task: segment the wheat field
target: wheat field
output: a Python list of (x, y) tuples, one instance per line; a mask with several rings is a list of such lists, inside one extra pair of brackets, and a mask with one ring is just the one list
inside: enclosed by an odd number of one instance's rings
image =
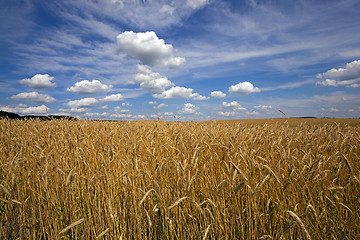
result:
[(36, 120), (4, 120), (0, 121), (0, 239), (360, 239), (360, 121), (310, 120), (222, 121), (192, 122), (140, 121), (129, 122), (52, 120), (47, 122)]

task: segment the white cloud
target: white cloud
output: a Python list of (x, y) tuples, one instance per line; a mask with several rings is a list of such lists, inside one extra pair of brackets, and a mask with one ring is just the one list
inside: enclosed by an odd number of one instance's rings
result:
[(231, 112), (224, 112), (220, 111), (219, 113), (218, 111), (218, 115), (225, 117), (230, 117), (231, 116), (232, 117), (237, 115), (238, 113), (233, 111)]
[(190, 103), (186, 103), (186, 105), (185, 103), (183, 107), (179, 112), (179, 114), (192, 114), (196, 113), (196, 110), (199, 109), (199, 108), (194, 105)]
[(175, 86), (159, 94), (153, 94), (153, 97), (162, 99), (179, 98), (184, 98), (189, 99), (191, 98), (195, 100), (205, 100), (209, 98), (203, 96), (198, 93), (193, 93), (193, 89), (191, 88), (187, 88), (183, 87)]
[(259, 115), (260, 113), (254, 110), (253, 111), (247, 112), (245, 113), (248, 115)]
[(321, 108), (321, 111), (324, 112), (333, 112), (333, 113), (341, 111), (339, 109), (332, 107), (331, 107), (327, 109), (325, 108)]
[(175, 10), (175, 8), (166, 4), (165, 3), (159, 11), (161, 13), (166, 13), (170, 15), (172, 15)]
[(222, 98), (226, 97), (226, 94), (221, 91), (214, 91), (212, 92), (211, 92), (210, 96), (213, 97), (218, 98)]
[(13, 100), (19, 100), (28, 101), (36, 103), (49, 103), (54, 101), (56, 100), (52, 97), (46, 94), (40, 94), (37, 92), (25, 92), (15, 95), (11, 96), (10, 98)]
[(41, 106), (34, 107), (30, 107), (23, 109), (23, 111), (21, 112), (26, 113), (47, 113), (49, 109), (49, 107), (48, 109), (45, 105), (41, 105)]
[(242, 82), (235, 85), (230, 86), (229, 88), (229, 92), (232, 93), (236, 93), (242, 95), (246, 95), (251, 93), (260, 92), (260, 89), (258, 87), (254, 87), (250, 82)]
[(206, 5), (207, 3), (208, 5), (208, 0), (187, 0), (186, 3), (186, 5), (193, 9), (197, 9), (202, 7)]
[(143, 65), (138, 65), (138, 73), (134, 76), (134, 80), (135, 82), (140, 84), (140, 87), (149, 91), (154, 94), (155, 93), (160, 93), (166, 90), (164, 89), (168, 87), (175, 85), (165, 77), (158, 73), (153, 72), (145, 66)]
[(95, 113), (87, 112), (89, 113), (85, 113), (84, 116), (94, 118), (105, 117), (109, 114), (107, 112), (99, 113)]
[(99, 102), (97, 99), (93, 98), (83, 98), (83, 99), (71, 101), (68, 102), (67, 105), (72, 108), (89, 107), (91, 107), (95, 105)]
[(165, 107), (169, 106), (168, 105), (164, 103), (159, 104), (157, 107), (154, 107), (158, 109)]
[(164, 112), (163, 115), (166, 116), (173, 116), (174, 115), (173, 112)]
[(59, 109), (59, 111), (65, 112), (80, 113), (87, 112), (91, 110), (88, 108), (72, 108), (70, 109)]
[(360, 80), (360, 60), (359, 60), (348, 63), (347, 63), (345, 68), (340, 68), (336, 69), (334, 68), (324, 73), (316, 75), (319, 79), (323, 78), (324, 80), (316, 82), (319, 84), (325, 86), (340, 86), (355, 87), (359, 87), (360, 85), (356, 83)]
[(119, 94), (114, 94), (104, 97), (106, 98), (104, 98), (100, 100), (104, 102), (108, 102), (123, 101), (124, 99), (124, 98), (122, 94), (118, 93)]
[(124, 106), (131, 106), (133, 105), (129, 102), (125, 102), (120, 105)]
[(110, 118), (125, 119), (133, 119), (137, 117), (135, 116), (134, 116), (131, 114), (113, 114), (109, 116), (111, 117)]
[(67, 89), (68, 92), (83, 93), (94, 93), (103, 92), (111, 89), (112, 87), (112, 85), (108, 85), (102, 84), (99, 80), (95, 80), (91, 81), (91, 82), (87, 80), (82, 80), (84, 81), (76, 82), (75, 85)]
[(334, 68), (320, 75), (321, 77), (341, 80), (349, 80), (356, 79), (360, 78), (360, 60), (359, 60), (348, 63), (347, 63), (345, 68), (340, 68), (336, 69)]
[(117, 36), (117, 41), (118, 51), (123, 52), (129, 57), (134, 58), (140, 60), (142, 64), (150, 66), (167, 67), (178, 67), (185, 64), (185, 58), (179, 57), (173, 57), (173, 46), (170, 44), (165, 44), (165, 41), (163, 39), (159, 39), (155, 33), (151, 31), (147, 32), (142, 32), (136, 33), (132, 31), (125, 31)]
[(225, 102), (222, 103), (222, 106), (226, 108), (232, 108), (234, 111), (239, 110), (246, 110), (246, 108), (242, 107), (241, 104), (240, 105), (237, 101), (233, 101), (229, 103)]
[(255, 109), (262, 110), (268, 110), (272, 109), (272, 106), (266, 105), (257, 105), (259, 106), (254, 106)]
[(33, 107), (27, 107), (27, 106), (23, 104), (20, 104), (14, 107), (8, 106), (0, 106), (0, 110), (3, 111), (19, 113), (28, 114), (41, 113), (39, 114), (47, 113), (50, 109), (44, 105)]
[(20, 83), (25, 84), (34, 88), (39, 89), (43, 89), (55, 86), (56, 84), (51, 81), (55, 78), (53, 77), (52, 77), (48, 74), (36, 74), (30, 79), (23, 79), (19, 81)]
[(340, 81), (329, 79), (325, 79), (325, 80), (317, 82), (317, 84), (325, 86), (334, 86), (334, 87), (339, 86), (354, 87), (352, 88), (360, 87), (358, 86), (360, 85), (355, 83), (359, 80), (346, 80)]
[(156, 105), (158, 103), (155, 101), (149, 101), (148, 104), (152, 105)]
[(131, 111), (127, 109), (122, 109), (117, 112), (124, 113), (131, 113)]

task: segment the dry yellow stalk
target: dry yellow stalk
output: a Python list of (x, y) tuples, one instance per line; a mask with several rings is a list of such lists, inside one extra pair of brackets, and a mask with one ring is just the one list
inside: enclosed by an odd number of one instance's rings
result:
[(285, 211), (287, 212), (293, 217), (294, 217), (296, 221), (299, 225), (303, 231), (307, 240), (311, 240), (311, 237), (306, 228), (303, 222), (302, 221), (294, 212), (290, 211)]
[(184, 200), (188, 198), (189, 197), (182, 197), (177, 200), (167, 208), (169, 210), (173, 208), (179, 204)]
[(65, 228), (61, 231), (60, 230), (59, 234), (62, 234), (66, 232), (72, 228), (82, 223), (82, 221), (83, 223), (85, 219), (81, 219), (79, 220), (75, 222), (74, 222)]

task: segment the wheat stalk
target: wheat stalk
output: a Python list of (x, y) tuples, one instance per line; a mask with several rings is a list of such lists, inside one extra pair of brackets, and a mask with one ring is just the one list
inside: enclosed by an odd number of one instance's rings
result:
[(179, 204), (184, 200), (188, 198), (189, 197), (182, 197), (177, 200), (167, 208), (169, 210), (173, 208)]
[(59, 234), (62, 234), (66, 232), (72, 228), (82, 223), (85, 219), (81, 219), (79, 220), (75, 222), (74, 222), (65, 228), (61, 231), (60, 230)]
[(311, 237), (306, 228), (303, 222), (302, 221), (294, 212), (290, 211), (285, 211), (287, 212), (293, 217), (294, 217), (296, 221), (299, 225), (303, 231), (307, 240), (311, 240)]

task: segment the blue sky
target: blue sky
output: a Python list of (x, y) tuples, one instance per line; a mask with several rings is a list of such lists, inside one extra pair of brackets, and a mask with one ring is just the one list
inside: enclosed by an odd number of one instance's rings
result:
[(32, 0), (0, 0), (0, 110), (26, 114), (64, 114), (84, 118), (128, 120), (145, 119), (164, 119), (199, 120), (284, 117), (279, 109), (286, 113), (287, 117), (305, 116), (326, 117), (360, 117), (360, 0), (299, 1), (217, 0), (57, 0), (44, 1)]

